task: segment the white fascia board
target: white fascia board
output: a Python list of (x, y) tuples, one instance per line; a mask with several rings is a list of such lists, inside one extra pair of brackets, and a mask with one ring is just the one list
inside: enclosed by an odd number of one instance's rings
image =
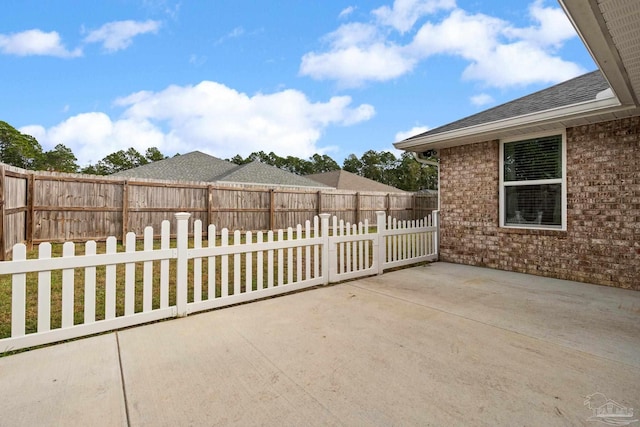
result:
[(427, 145), (433, 149), (456, 145), (455, 140), (473, 137), (476, 143), (482, 140), (483, 136), (503, 132), (520, 127), (540, 125), (580, 117), (586, 117), (612, 111), (633, 108), (633, 106), (623, 106), (616, 97), (587, 101), (571, 105), (496, 121), (412, 139), (394, 143), (395, 148), (411, 152), (413, 148)]
[(638, 103), (631, 85), (630, 80), (614, 41), (611, 36), (598, 5), (595, 0), (558, 0), (565, 13), (577, 32), (583, 43), (605, 77), (617, 97), (623, 105), (630, 105)]

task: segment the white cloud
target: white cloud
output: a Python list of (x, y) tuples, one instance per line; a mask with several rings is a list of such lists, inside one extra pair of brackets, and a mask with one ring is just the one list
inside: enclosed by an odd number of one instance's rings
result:
[(245, 31), (243, 27), (239, 26), (240, 27), (236, 27), (228, 33), (218, 39), (215, 43), (217, 45), (221, 44), (230, 39), (236, 38), (240, 37), (245, 34)]
[(335, 31), (325, 36), (324, 40), (331, 45), (332, 49), (341, 49), (355, 46), (364, 47), (374, 44), (384, 42), (384, 38), (377, 27), (371, 24), (355, 23), (343, 24)]
[(40, 126), (23, 127), (37, 138), (44, 147), (62, 143), (71, 148), (81, 164), (94, 163), (111, 153), (132, 146), (142, 152), (153, 145), (166, 154), (183, 153), (198, 150), (223, 158), (239, 154), (245, 156), (253, 152), (267, 149), (282, 155), (308, 157), (317, 152), (325, 152), (327, 148), (316, 146), (321, 134), (329, 126), (348, 126), (368, 120), (375, 114), (374, 108), (366, 104), (353, 106), (349, 96), (336, 96), (325, 102), (310, 102), (302, 92), (291, 89), (269, 94), (248, 95), (211, 81), (204, 81), (194, 86), (171, 86), (160, 92), (138, 92), (116, 100), (116, 106), (126, 108), (120, 118), (114, 119), (101, 112), (93, 112), (76, 115), (46, 130)]
[[(543, 0), (535, 0), (529, 7), (530, 26), (519, 27), (501, 19), (483, 14), (471, 14), (455, 6), (455, 2), (446, 0), (396, 0), (392, 7), (384, 6), (373, 11), (376, 23), (347, 23), (323, 38), (329, 47), (323, 51), (309, 52), (302, 57), (300, 73), (319, 80), (334, 80), (343, 86), (358, 86), (368, 82), (392, 80), (412, 71), (419, 64), (434, 55), (445, 55), (463, 58), (468, 64), (461, 76), (465, 79), (477, 81), (486, 86), (501, 88), (538, 83), (557, 83), (586, 72), (580, 65), (562, 59), (557, 52), (567, 40), (577, 35), (560, 8), (545, 7)], [(448, 10), (446, 17), (438, 18), (434, 13)], [(417, 22), (425, 17), (433, 19), (416, 27)], [(387, 31), (388, 26), (398, 33)]]
[(322, 53), (308, 53), (303, 56), (300, 71), (301, 75), (308, 75), (318, 80), (331, 79), (339, 81), (342, 86), (351, 87), (358, 86), (368, 81), (386, 81), (400, 76), (411, 70), (415, 64), (415, 60), (406, 54), (401, 47), (391, 43), (385, 43), (377, 27), (369, 24), (352, 23), (340, 26), (335, 32), (328, 34), (325, 39), (331, 46), (330, 51)]
[(339, 13), (338, 18), (345, 18), (352, 14), (356, 9), (356, 7), (352, 6), (348, 6)]
[(429, 127), (425, 126), (416, 126), (408, 130), (402, 131), (397, 132), (395, 135), (395, 142), (402, 141), (413, 136), (415, 136), (425, 132), (429, 130)]
[(191, 54), (189, 57), (189, 63), (195, 66), (200, 66), (207, 62), (207, 57), (205, 56), (195, 54)]
[(473, 105), (478, 106), (483, 106), (495, 102), (493, 97), (488, 94), (484, 93), (480, 93), (482, 94), (475, 95), (470, 98), (470, 101)]
[(334, 79), (339, 81), (342, 86), (349, 87), (357, 87), (369, 81), (384, 81), (399, 77), (413, 69), (415, 61), (404, 56), (396, 46), (389, 46), (382, 44), (375, 44), (365, 48), (351, 47), (328, 53), (319, 54), (311, 53), (305, 55), (302, 59), (301, 74), (310, 76), (316, 79)]
[(555, 83), (569, 79), (585, 71), (576, 64), (563, 60), (536, 43), (523, 39), (511, 42), (505, 40), (505, 35), (512, 36), (517, 33), (522, 35), (538, 33), (534, 27), (520, 29), (512, 28), (508, 22), (481, 14), (471, 15), (460, 9), (454, 11), (440, 23), (435, 25), (429, 23), (422, 26), (414, 38), (413, 47), (418, 55), (425, 57), (436, 54), (447, 54), (462, 57), (470, 62), (463, 72), (463, 78), (482, 82), (488, 86), (503, 88), (534, 83)]
[(65, 58), (77, 57), (82, 55), (82, 50), (78, 48), (71, 51), (66, 48), (62, 42), (60, 35), (56, 31), (47, 32), (37, 29), (33, 29), (8, 35), (0, 34), (0, 51), (5, 54), (9, 54), (21, 56), (51, 56)]
[(560, 47), (562, 43), (576, 35), (576, 32), (567, 16), (560, 8), (544, 7), (544, 0), (536, 0), (529, 6), (529, 15), (536, 25), (524, 28), (506, 28), (505, 33), (513, 37), (523, 39), (541, 46)]
[(470, 15), (461, 9), (457, 9), (439, 23), (426, 23), (417, 32), (409, 49), (420, 57), (425, 58), (437, 54), (448, 54), (470, 59), (481, 58), (490, 53), (493, 48), (499, 44), (498, 38), (500, 30), (508, 24), (500, 19), (480, 14)]
[(542, 82), (547, 83), (556, 83), (570, 79), (585, 72), (583, 68), (576, 64), (551, 55), (544, 51), (526, 42), (519, 42), (505, 45), (499, 45), (485, 57), (475, 59), (463, 72), (463, 78), (481, 81), (489, 86), (503, 88)]
[(454, 8), (456, 5), (455, 0), (395, 0), (392, 7), (387, 6), (383, 6), (372, 11), (373, 14), (381, 24), (393, 27), (401, 33), (405, 33), (411, 29), (418, 20), (424, 16), (432, 14), (440, 10), (446, 10)]
[(131, 45), (133, 38), (138, 35), (149, 33), (157, 33), (161, 25), (160, 21), (149, 20), (142, 22), (129, 20), (123, 21), (116, 21), (104, 24), (99, 29), (91, 31), (83, 40), (87, 43), (102, 43), (104, 49), (109, 52), (113, 52), (124, 49)]
[(62, 122), (48, 129), (38, 125), (32, 125), (21, 128), (21, 132), (34, 136), (40, 142), (44, 149), (50, 149), (60, 143), (70, 148), (76, 156), (80, 165), (84, 166), (89, 163), (95, 163), (107, 155), (116, 151), (133, 147), (143, 153), (149, 146), (162, 147), (166, 145), (166, 135), (149, 122), (127, 119), (113, 120), (103, 112), (90, 112), (73, 116)]

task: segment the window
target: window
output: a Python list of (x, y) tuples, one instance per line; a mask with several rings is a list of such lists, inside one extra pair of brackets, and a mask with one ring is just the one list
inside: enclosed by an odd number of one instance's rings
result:
[(503, 141), (500, 146), (501, 165), (500, 178), (500, 225), (508, 227), (529, 228), (566, 229), (566, 176), (565, 153), (565, 136), (563, 132), (559, 134), (538, 136), (512, 141)]

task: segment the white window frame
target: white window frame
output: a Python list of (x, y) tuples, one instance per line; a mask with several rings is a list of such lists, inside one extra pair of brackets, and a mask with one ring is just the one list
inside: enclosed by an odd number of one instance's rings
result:
[[(567, 221), (567, 181), (566, 176), (567, 172), (566, 143), (566, 129), (553, 131), (529, 134), (525, 134), (515, 137), (506, 138), (500, 141), (499, 148), (499, 223), (501, 228), (527, 229), (544, 230), (555, 230), (566, 231)], [(524, 181), (516, 181), (504, 182), (504, 144), (549, 136), (561, 135), (562, 178)], [(543, 185), (545, 184), (561, 184), (561, 225), (557, 226), (530, 224), (505, 224), (505, 187), (509, 186), (524, 185)]]

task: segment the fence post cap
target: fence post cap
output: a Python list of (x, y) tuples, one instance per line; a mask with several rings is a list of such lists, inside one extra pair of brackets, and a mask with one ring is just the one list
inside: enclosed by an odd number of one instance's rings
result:
[(183, 219), (187, 219), (190, 218), (191, 214), (186, 212), (177, 212), (179, 213), (175, 213), (175, 218), (179, 220)]
[(330, 218), (331, 215), (328, 213), (323, 213), (319, 214), (319, 217), (323, 219), (327, 219)]

